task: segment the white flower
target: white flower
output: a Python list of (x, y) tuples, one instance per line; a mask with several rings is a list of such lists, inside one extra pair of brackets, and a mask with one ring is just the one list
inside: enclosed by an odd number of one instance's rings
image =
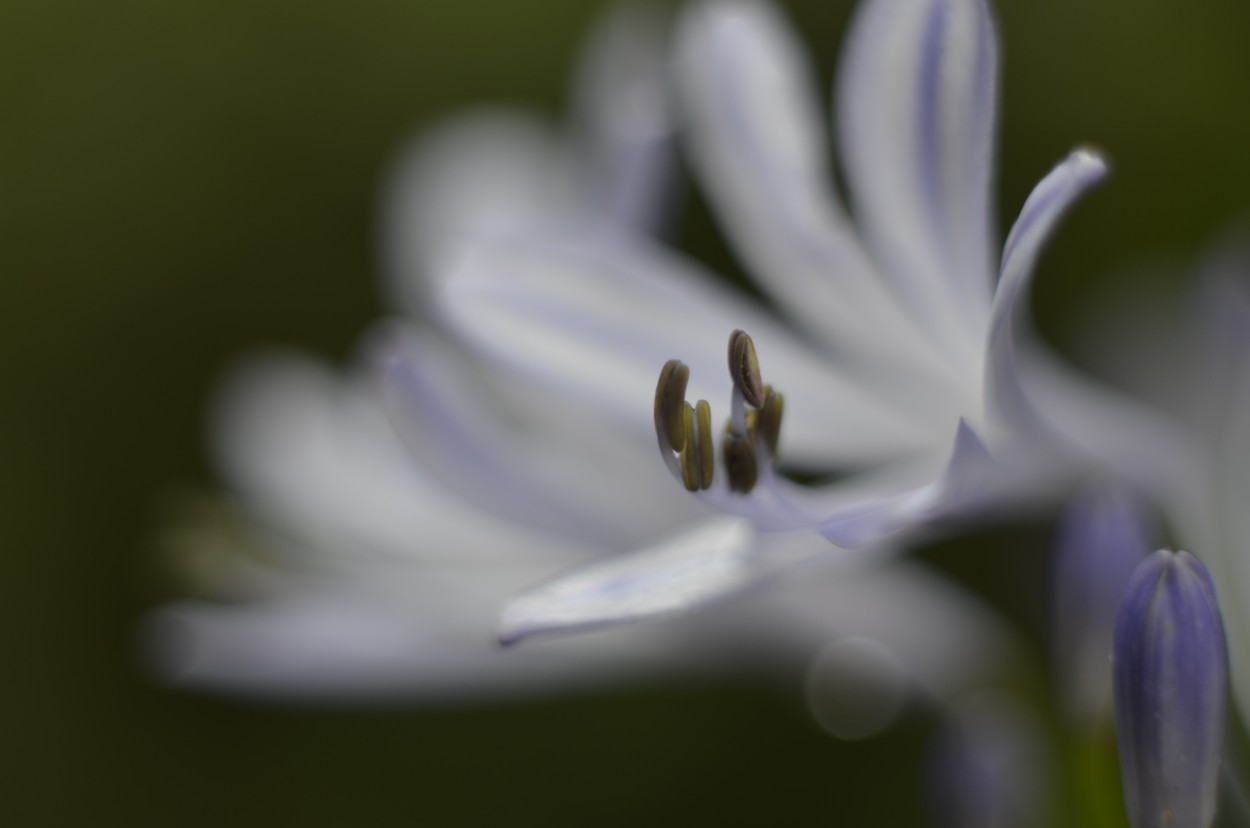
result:
[[(1024, 373), (1044, 352), (1030, 337), (1025, 300), (1032, 269), (1046, 239), (1075, 198), (1103, 177), (1105, 165), (1092, 151), (1076, 150), (1040, 182), (1025, 204), (999, 256), (992, 242), (991, 197), (998, 45), (984, 0), (864, 0), (850, 28), (836, 87), (837, 148), (855, 220), (850, 219), (836, 191), (811, 78), (796, 39), (770, 5), (747, 0), (694, 5), (680, 28), (676, 67), (680, 123), (694, 167), (733, 244), (779, 312), (774, 314), (645, 238), (619, 236), (610, 245), (529, 237), (476, 248), (449, 282), (442, 304), (449, 323), (484, 352), (523, 374), (600, 404), (627, 428), (657, 432), (670, 462), (668, 428), (681, 414), (652, 414), (656, 371), (674, 357), (688, 365), (692, 398), (731, 397), (732, 431), (755, 448), (759, 480), (745, 496), (722, 464), (702, 499), (743, 519), (742, 548), (692, 543), (585, 570), (518, 598), (503, 614), (502, 636), (510, 641), (539, 631), (594, 626), (683, 610), (736, 589), (785, 562), (774, 548), (782, 532), (815, 530), (841, 547), (864, 546), (896, 532), (1049, 483), (1071, 471), (1075, 454), (1053, 439), (1049, 399), (1039, 405), (1036, 388), (1078, 407), (1086, 398), (1061, 375)], [(742, 391), (725, 377), (725, 338), (734, 328), (748, 331), (757, 345), (763, 378), (786, 396), (778, 456), (801, 471), (861, 472), (816, 490), (796, 485), (773, 471), (774, 450), (747, 432)], [(694, 427), (692, 440), (712, 439), (706, 428)]]
[[(751, 532), (733, 517), (705, 522), (697, 503), (674, 495), (664, 469), (634, 436), (576, 397), (535, 387), (521, 374), (475, 358), (433, 320), (421, 321), (448, 274), (490, 247), (577, 237), (581, 249), (611, 255), (660, 225), (671, 171), (657, 32), (629, 12), (613, 17), (591, 45), (569, 130), (558, 133), (529, 115), (494, 110), (461, 117), (423, 136), (392, 174), (383, 233), (388, 293), (410, 318), (389, 322), (367, 339), (364, 364), (345, 378), (310, 358), (282, 353), (252, 361), (228, 384), (215, 422), (215, 452), (250, 542), (267, 551), (243, 560), (232, 538), (221, 584), (235, 601), (188, 600), (158, 610), (150, 624), (153, 662), (168, 679), (191, 686), (276, 697), (428, 699), (459, 702), (480, 697), (555, 690), (661, 670), (706, 669), (728, 663), (791, 668), (837, 634), (865, 635), (892, 651), (920, 687), (939, 694), (972, 679), (1003, 654), (1007, 639), (984, 610), (959, 590), (917, 564), (827, 556), (829, 566), (807, 568), (795, 589), (683, 624), (615, 631), (600, 637), (543, 642), (518, 652), (502, 652), (494, 640), (495, 615), (507, 596), (564, 568), (659, 541), (661, 549), (714, 545), (732, 558), (745, 552)], [(824, 543), (818, 538), (795, 536), (774, 546), (778, 554), (811, 558)], [(199, 527), (193, 543), (201, 554), (219, 541)], [(608, 376), (616, 365), (587, 355), (589, 369)], [(375, 372), (380, 362), (389, 381), (381, 389)], [(389, 405), (403, 437), (387, 421)]]

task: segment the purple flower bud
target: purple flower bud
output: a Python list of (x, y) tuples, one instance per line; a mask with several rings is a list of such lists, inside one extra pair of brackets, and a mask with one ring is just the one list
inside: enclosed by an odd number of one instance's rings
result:
[(1207, 828), (1214, 817), (1226, 712), (1228, 665), (1225, 638), (1212, 582), (1206, 568), (1189, 553), (1158, 550), (1139, 565), (1125, 591), (1116, 621), (1114, 651), (1114, 701), (1121, 772), (1126, 808), (1133, 828)]
[(1137, 565), (1155, 547), (1153, 523), (1144, 507), (1126, 491), (1108, 486), (1089, 486), (1074, 497), (1061, 520), (1052, 561), (1051, 594), (1052, 643), (1059, 696), (1069, 722), (1086, 728), (1094, 725), (1110, 712), (1112, 643), (1116, 612), (1122, 593)]

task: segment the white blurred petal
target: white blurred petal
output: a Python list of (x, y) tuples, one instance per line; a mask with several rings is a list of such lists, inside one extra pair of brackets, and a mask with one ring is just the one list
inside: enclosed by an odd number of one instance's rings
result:
[(507, 560), (526, 556), (555, 562), (577, 559), (570, 548), (551, 537), (530, 537), (455, 496), (417, 467), (396, 435), (367, 383), (352, 384), (307, 357), (284, 353), (254, 358), (236, 370), (223, 390), (214, 421), (215, 454), (224, 477), (266, 521), (287, 526), (329, 548), (432, 559)]
[(1061, 449), (1067, 448), (1164, 499), (1177, 504), (1191, 504), (1204, 496), (1203, 465), (1207, 459), (1205, 449), (1186, 429), (1164, 415), (1110, 389), (1083, 378), (1040, 347), (1019, 350), (1015, 370), (1023, 403), (1041, 430), (1035, 456), (1039, 464), (1055, 460)]
[(1020, 385), (1017, 362), (1020, 348), (1029, 347), (1031, 327), (1027, 315), (1029, 290), (1035, 266), (1045, 243), (1075, 200), (1104, 177), (1107, 170), (1105, 162), (1090, 150), (1076, 150), (1039, 182), (1026, 201), (1007, 239), (1003, 254), (1000, 279), (994, 298), (987, 345), (985, 404), (996, 425), (1028, 435), (1037, 431), (1037, 417)]
[(283, 596), (238, 606), (190, 600), (160, 608), (145, 621), (144, 656), (153, 670), (174, 685), (263, 698), (345, 703), (378, 702), (465, 704), (540, 693), (567, 692), (611, 681), (635, 680), (664, 670), (687, 669), (699, 660), (682, 634), (656, 635), (653, 630), (622, 630), (593, 637), (540, 642), (517, 651), (502, 651), (493, 636), (494, 613), (523, 577), (535, 578), (539, 569), (504, 570), (510, 574), (469, 569), (453, 580), (429, 570), (425, 588), (401, 580), (402, 589), (380, 590), (359, 579), (321, 586), (305, 584)]
[(941, 365), (881, 282), (835, 195), (828, 160), (828, 136), (818, 112), (803, 48), (773, 6), (747, 0), (697, 5), (688, 13), (680, 32), (677, 69), (682, 113), (692, 160), (729, 236), (758, 279), (788, 314), (825, 342), (853, 349), (850, 358), (867, 360), (887, 353), (892, 360), (933, 367)]
[(678, 176), (674, 154), (673, 130), (666, 95), (664, 26), (659, 10), (648, 6), (622, 3), (610, 9), (588, 39), (574, 77), (572, 124), (576, 139), (571, 147), (578, 165), (581, 209), (605, 224), (652, 234), (664, 229)]
[(426, 129), (410, 141), (388, 171), (381, 207), (380, 239), (383, 262), (383, 286), (394, 305), (420, 318), (427, 315), (431, 292), (465, 252), (465, 247), (479, 238), (506, 235), (533, 227), (559, 227), (571, 214), (571, 181), (556, 133), (535, 115), (521, 110), (485, 107), (463, 113)]
[[(383, 390), (390, 419), (411, 452), (434, 473), (438, 481), (484, 511), (523, 527), (532, 527), (560, 537), (576, 538), (605, 552), (626, 550), (652, 534), (698, 514), (693, 504), (671, 496), (672, 481), (653, 453), (653, 441), (602, 422), (559, 397), (533, 388), (506, 396), (494, 381), (501, 378), (464, 357), (440, 337), (395, 326), (378, 331), (373, 358), (381, 364)], [(513, 404), (526, 396), (537, 398), (536, 411), (526, 412)]]
[(762, 571), (756, 552), (756, 535), (748, 522), (723, 516), (711, 518), (676, 536), (643, 550), (580, 569), (514, 598), (501, 612), (499, 640), (507, 645), (539, 633), (573, 631), (676, 615), (734, 593), (757, 580)]
[(927, 445), (932, 424), (919, 411), (906, 412), (877, 399), (869, 388), (808, 348), (761, 309), (685, 263), (641, 243), (582, 247), (533, 241), (527, 244), (481, 246), (448, 286), (442, 305), (448, 320), (462, 336), (523, 376), (532, 377), (580, 398), (597, 401), (607, 414), (646, 434), (653, 432), (653, 400), (658, 373), (667, 360), (677, 357), (691, 367), (689, 397), (717, 402), (730, 396), (725, 344), (732, 329), (743, 328), (755, 339), (765, 379), (786, 394), (786, 422), (782, 437), (788, 457), (802, 464), (844, 464), (870, 461)]
[(997, 43), (985, 0), (863, 0), (856, 13), (841, 57), (836, 104), (846, 177), (857, 218), (873, 253), (912, 314), (961, 366), (975, 366), (991, 288), (990, 198), (996, 97)]

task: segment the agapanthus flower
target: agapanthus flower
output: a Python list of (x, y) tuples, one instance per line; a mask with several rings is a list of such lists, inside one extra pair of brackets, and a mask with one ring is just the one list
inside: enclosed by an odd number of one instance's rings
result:
[[(1023, 375), (1025, 359), (1042, 349), (1031, 337), (1026, 308), (1029, 280), (1044, 243), (1074, 199), (1102, 178), (1106, 167), (1095, 152), (1077, 149), (1042, 180), (1028, 199), (1000, 252), (993, 241), (991, 200), (998, 44), (984, 0), (864, 0), (851, 23), (836, 83), (837, 148), (854, 218), (844, 209), (827, 162), (828, 142), (802, 49), (780, 14), (764, 1), (728, 0), (695, 4), (680, 24), (675, 67), (679, 127), (703, 190), (775, 312), (711, 279), (696, 265), (642, 237), (622, 237), (610, 246), (529, 238), (476, 249), (451, 278), (441, 304), (451, 324), (484, 352), (537, 380), (597, 402), (626, 427), (657, 434), (665, 462), (682, 478), (679, 444), (713, 448), (710, 476), (705, 449), (683, 482), (718, 513), (737, 516), (743, 528), (730, 543), (689, 544), (585, 569), (518, 598), (504, 611), (500, 635), (510, 641), (536, 632), (592, 626), (678, 612), (728, 593), (787, 563), (775, 547), (788, 532), (815, 532), (843, 548), (865, 546), (903, 530), (960, 515), (1066, 473), (1072, 455), (1052, 439), (1051, 423)], [(709, 405), (680, 406), (687, 389), (693, 399), (730, 399), (727, 438), (715, 433)], [(777, 460), (790, 469), (844, 477), (824, 487), (800, 487), (776, 471)], [(1061, 397), (1080, 399), (1079, 389), (1063, 387)]]
[(1228, 656), (1220, 612), (1210, 575), (1198, 559), (1187, 553), (1160, 549), (1140, 564), (1128, 584), (1117, 614), (1114, 649), (1114, 698), (1120, 766), (1126, 809), (1133, 828), (1209, 828), (1214, 819), (1225, 732), (1228, 673)]
[[(826, 569), (807, 569), (798, 589), (739, 607), (733, 616), (660, 628), (628, 630), (592, 640), (555, 640), (519, 653), (501, 653), (493, 639), (494, 618), (506, 596), (559, 570), (662, 539), (663, 549), (708, 544), (738, 549), (743, 528), (731, 517), (706, 524), (696, 503), (672, 496), (664, 470), (633, 438), (576, 397), (534, 386), (525, 375), (476, 358), (428, 312), (451, 272), (490, 246), (572, 238), (609, 258), (624, 239), (642, 239), (662, 226), (672, 179), (671, 131), (662, 80), (666, 63), (657, 26), (628, 9), (611, 18), (593, 40), (577, 84), (570, 126), (558, 131), (530, 114), (491, 109), (463, 116), (424, 133), (392, 172), (383, 219), (385, 286), (400, 314), (367, 337), (360, 363), (346, 377), (308, 357), (283, 352), (254, 360), (229, 382), (214, 427), (217, 460), (233, 495), (231, 515), (261, 554), (240, 557), (238, 541), (225, 541), (227, 566), (216, 581), (232, 600), (188, 600), (163, 608), (151, 619), (153, 654), (161, 672), (179, 684), (278, 697), (430, 699), (459, 702), (483, 696), (557, 690), (659, 670), (709, 669), (727, 664), (794, 665), (837, 635), (859, 634), (887, 646), (925, 690), (944, 693), (1001, 656), (1005, 638), (985, 611), (951, 584), (916, 564), (828, 559), (839, 576), (832, 583)], [(223, 543), (200, 522), (190, 536), (198, 554)], [(807, 558), (819, 539), (794, 537), (777, 550)], [(605, 360), (595, 370), (607, 375), (615, 365)]]

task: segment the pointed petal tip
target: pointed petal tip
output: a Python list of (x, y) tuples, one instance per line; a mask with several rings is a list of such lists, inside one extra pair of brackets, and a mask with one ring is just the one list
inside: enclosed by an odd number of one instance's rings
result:
[(1073, 164), (1083, 176), (1091, 176), (1093, 181), (1098, 181), (1107, 176), (1111, 170), (1111, 164), (1105, 153), (1097, 147), (1090, 145), (1081, 145), (1072, 150), (1068, 157), (1067, 162)]
[(719, 515), (631, 555), (610, 558), (575, 569), (512, 599), (500, 612), (497, 639), (504, 648), (539, 634), (575, 633), (678, 615), (735, 593), (759, 579), (763, 574), (753, 558), (756, 537), (748, 522)]

